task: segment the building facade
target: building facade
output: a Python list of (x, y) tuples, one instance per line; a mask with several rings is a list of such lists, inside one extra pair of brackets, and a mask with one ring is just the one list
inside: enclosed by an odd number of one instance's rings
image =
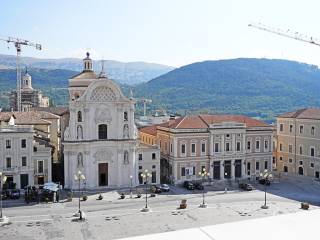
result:
[[(272, 127), (264, 122), (243, 116), (227, 115), (199, 115), (197, 116), (187, 116), (178, 118), (157, 126), (156, 136), (157, 142), (161, 150), (161, 181), (180, 183), (186, 180), (196, 180), (200, 179), (199, 172), (205, 170), (210, 173), (212, 179), (217, 180), (251, 178), (256, 178), (263, 169), (272, 170)], [(139, 131), (144, 132), (144, 128)], [(151, 131), (145, 131), (151, 134)], [(146, 133), (141, 134), (143, 137)]]
[(302, 109), (295, 111), (282, 114), (277, 117), (277, 150), (276, 154), (277, 162), (277, 170), (281, 172), (312, 177), (319, 179), (320, 169), (320, 109)]
[(70, 188), (75, 188), (77, 183), (74, 179), (74, 174), (80, 170), (86, 177), (85, 183), (87, 188), (95, 189), (98, 188), (113, 188), (126, 187), (130, 186), (132, 177), (132, 183), (134, 186), (139, 184), (139, 165), (144, 171), (149, 165), (144, 165), (142, 160), (140, 166), (136, 157), (142, 151), (148, 151), (143, 148), (139, 148), (139, 143), (137, 139), (137, 130), (134, 121), (134, 101), (125, 97), (122, 93), (118, 85), (106, 77), (103, 68), (98, 77), (92, 70), (92, 61), (87, 52), (87, 56), (83, 61), (84, 68), (82, 72), (69, 80), (69, 93), (70, 97), (69, 102), (70, 117), (69, 124), (64, 133), (64, 157), (65, 187)]
[[(21, 189), (29, 185), (42, 185), (47, 182), (51, 182), (51, 147), (41, 144), (34, 139), (35, 132), (32, 126), (17, 126), (13, 124), (0, 127), (0, 171), (4, 173), (7, 177), (7, 183), (15, 183), (16, 187)], [(10, 122), (14, 122), (13, 117)]]
[[(29, 111), (33, 107), (48, 107), (49, 105), (49, 98), (42, 95), (42, 92), (39, 90), (33, 89), (32, 84), (32, 78), (30, 74), (26, 71), (22, 78), (21, 91), (21, 107), (22, 111)], [(15, 90), (11, 92), (10, 97), (10, 108), (15, 111), (17, 110), (17, 91)]]

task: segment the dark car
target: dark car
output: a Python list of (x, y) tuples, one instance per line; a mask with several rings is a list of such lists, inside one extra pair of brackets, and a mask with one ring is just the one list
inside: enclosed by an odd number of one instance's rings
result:
[(161, 191), (164, 192), (169, 192), (170, 190), (170, 189), (169, 185), (165, 184), (161, 184), (160, 187)]
[(250, 191), (254, 189), (253, 188), (251, 184), (245, 183), (239, 183), (239, 188), (240, 188), (246, 191)]
[(266, 179), (259, 179), (259, 182), (260, 184), (269, 186), (271, 184), (270, 180)]
[(156, 185), (151, 185), (150, 190), (152, 193), (161, 193), (162, 192), (160, 187)]
[(203, 187), (202, 183), (198, 182), (194, 184), (195, 188), (195, 189), (202, 190), (204, 189), (204, 185)]
[(184, 187), (189, 190), (194, 190), (195, 188), (194, 184), (193, 183), (189, 181), (185, 181), (184, 183)]

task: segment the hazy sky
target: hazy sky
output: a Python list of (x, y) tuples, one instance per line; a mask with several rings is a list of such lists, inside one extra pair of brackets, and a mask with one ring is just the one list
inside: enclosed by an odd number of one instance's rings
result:
[[(0, 36), (13, 36), (40, 43), (44, 46), (44, 51), (38, 51), (28, 47), (23, 47), (23, 55), (44, 58), (84, 57), (85, 51), (89, 49), (94, 59), (110, 59), (124, 61), (143, 61), (160, 63), (175, 66), (179, 66), (198, 61), (243, 57), (260, 57), (290, 59), (320, 65), (320, 47), (254, 29), (247, 26), (249, 22), (261, 22), (271, 26), (297, 31), (311, 36), (320, 38), (319, 24), (320, 20), (320, 1), (314, 0), (268, 0), (264, 1), (252, 0), (126, 0), (0, 0)], [(0, 54), (15, 54), (15, 47), (0, 41)]]

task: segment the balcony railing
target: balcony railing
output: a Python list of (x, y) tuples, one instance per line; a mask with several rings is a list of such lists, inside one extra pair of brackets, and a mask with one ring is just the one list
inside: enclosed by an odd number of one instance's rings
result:
[(34, 176), (47, 176), (48, 175), (48, 171), (49, 170), (45, 169), (42, 171), (34, 170)]

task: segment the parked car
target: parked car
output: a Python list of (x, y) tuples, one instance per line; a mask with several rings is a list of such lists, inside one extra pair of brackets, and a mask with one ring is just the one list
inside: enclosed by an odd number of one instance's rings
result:
[(271, 184), (270, 180), (266, 179), (259, 179), (259, 183), (265, 185), (269, 186)]
[(165, 184), (161, 184), (160, 187), (161, 191), (164, 192), (169, 192), (170, 190), (170, 189), (169, 185)]
[(161, 188), (159, 186), (155, 185), (151, 185), (150, 190), (152, 193), (161, 193)]
[(240, 188), (246, 191), (250, 191), (254, 189), (253, 188), (251, 184), (245, 183), (239, 183), (239, 188)]
[(184, 183), (184, 187), (189, 190), (194, 190), (195, 188), (194, 184), (193, 183), (189, 181), (185, 181)]
[(204, 189), (204, 187), (202, 183), (198, 182), (194, 184), (195, 188), (195, 189), (202, 190)]

